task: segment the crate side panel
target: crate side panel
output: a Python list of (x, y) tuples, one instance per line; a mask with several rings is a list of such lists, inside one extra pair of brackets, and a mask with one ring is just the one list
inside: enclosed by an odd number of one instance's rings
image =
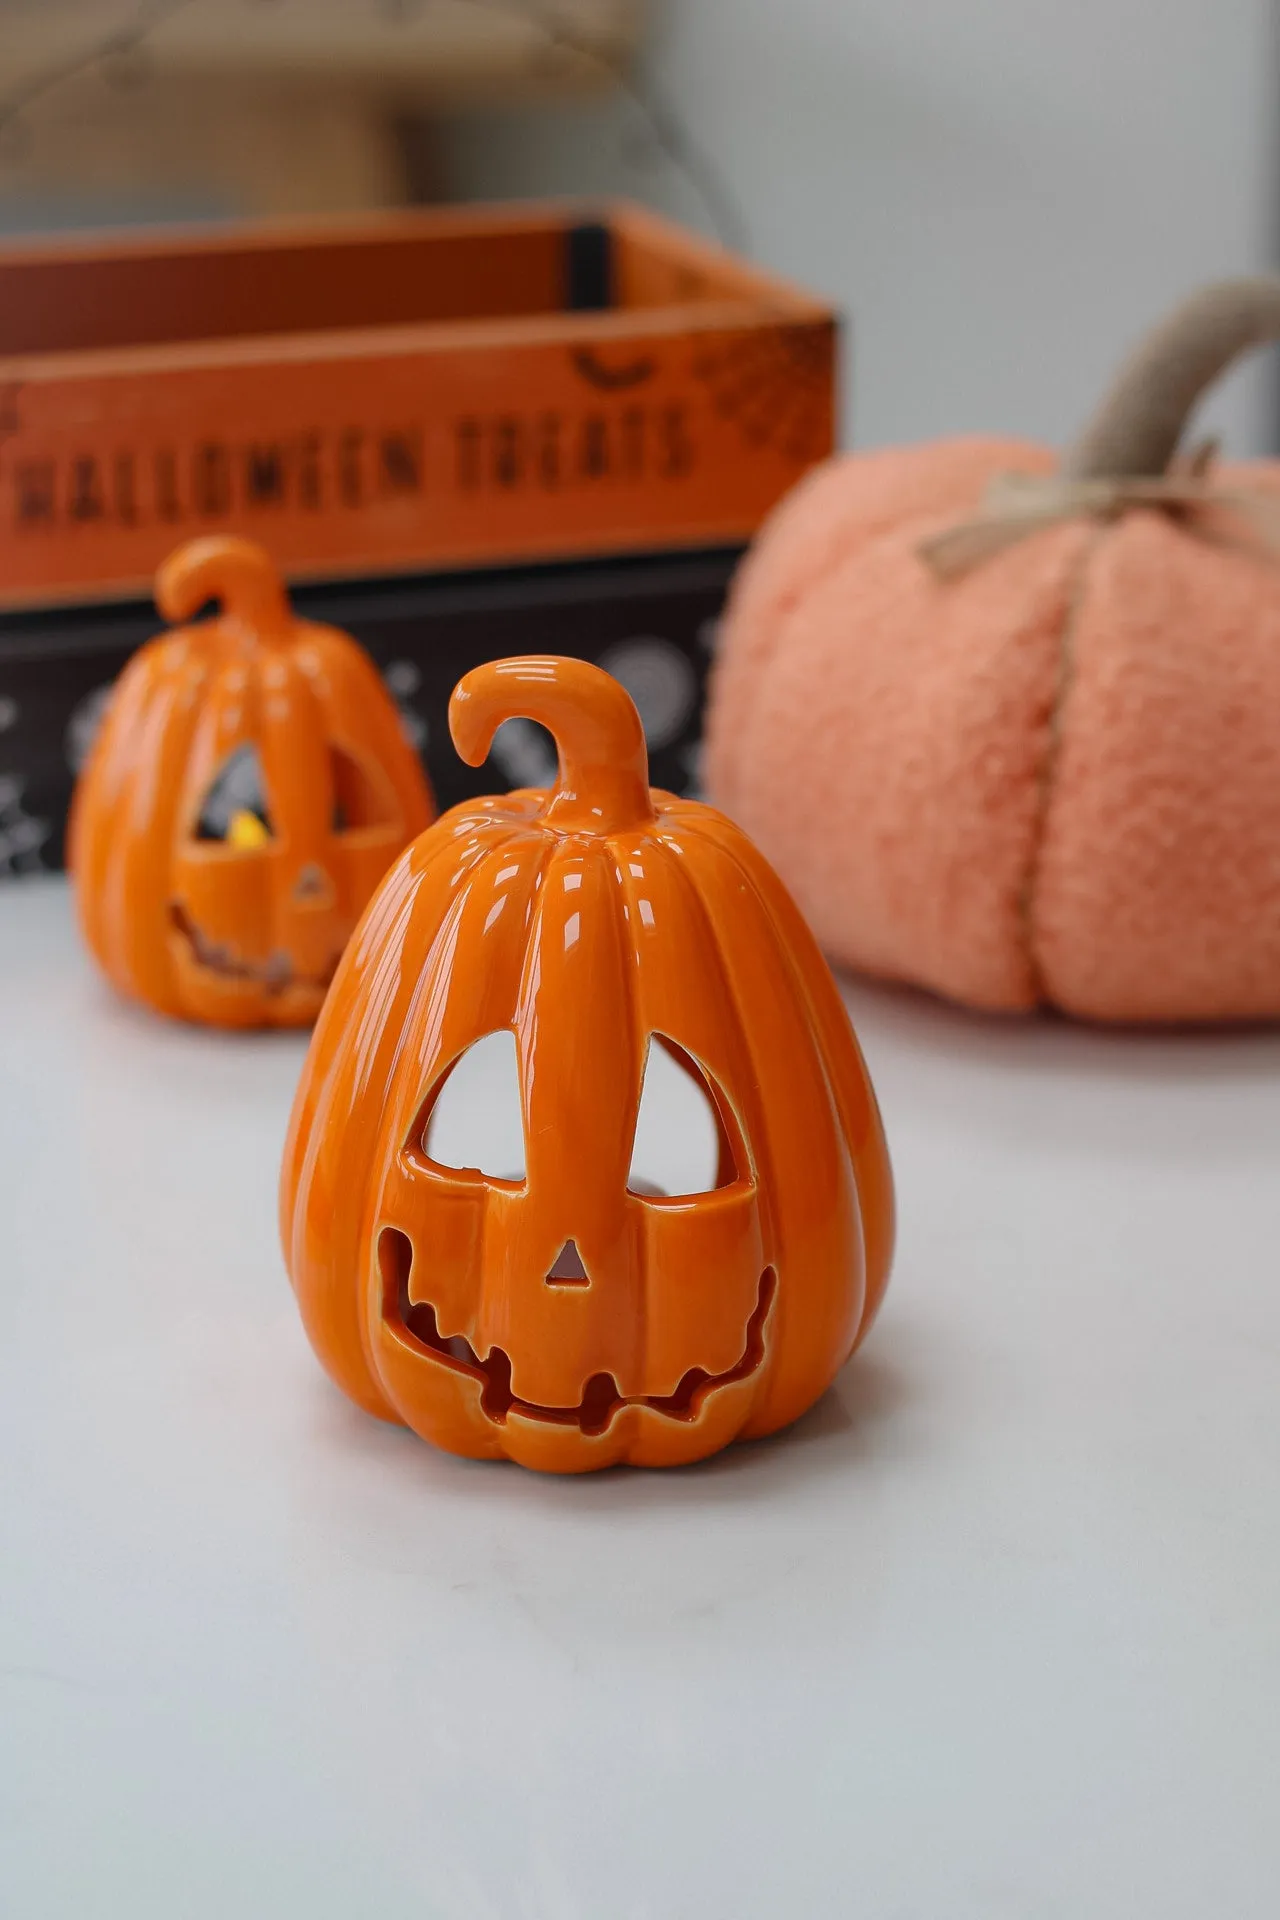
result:
[(567, 317), (569, 336), (380, 351), (309, 353), (63, 378), (45, 362), (38, 374), (0, 384), (0, 597), (11, 604), (145, 589), (158, 563), (177, 542), (203, 532), (234, 531), (260, 540), (293, 575), (365, 574), (393, 568), (449, 568), (742, 541), (809, 466), (832, 448), (835, 342), (833, 322), (760, 315), (730, 326), (619, 328), (617, 315)]

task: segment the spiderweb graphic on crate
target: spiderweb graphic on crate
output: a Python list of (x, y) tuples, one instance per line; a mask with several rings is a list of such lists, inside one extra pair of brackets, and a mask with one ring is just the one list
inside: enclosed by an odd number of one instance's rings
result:
[(815, 461), (830, 451), (832, 372), (834, 337), (829, 323), (813, 326), (778, 325), (707, 343), (696, 352), (692, 371), (707, 389), (716, 415), (736, 422), (748, 444), (774, 446), (792, 461)]

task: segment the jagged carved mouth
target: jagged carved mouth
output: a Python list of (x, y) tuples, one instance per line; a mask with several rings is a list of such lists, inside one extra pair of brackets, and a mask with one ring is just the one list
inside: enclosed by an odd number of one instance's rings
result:
[(385, 1319), (419, 1349), (449, 1369), (476, 1379), (482, 1383), (481, 1409), (488, 1418), (501, 1425), (512, 1411), (546, 1423), (575, 1427), (588, 1436), (602, 1434), (620, 1411), (629, 1406), (645, 1407), (674, 1420), (695, 1421), (708, 1394), (752, 1375), (764, 1359), (764, 1330), (777, 1288), (773, 1268), (766, 1268), (760, 1278), (757, 1303), (747, 1325), (743, 1353), (732, 1368), (715, 1375), (700, 1367), (689, 1368), (671, 1395), (622, 1396), (612, 1373), (598, 1373), (589, 1379), (577, 1406), (548, 1406), (528, 1401), (512, 1392), (510, 1357), (497, 1346), (482, 1360), (465, 1336), (442, 1337), (433, 1305), (410, 1300), (408, 1288), (413, 1246), (406, 1235), (396, 1228), (383, 1228), (378, 1239)]
[(297, 985), (327, 990), (337, 965), (337, 955), (320, 975), (297, 974), (288, 953), (278, 950), (261, 963), (243, 959), (229, 945), (211, 940), (195, 923), (180, 902), (170, 902), (170, 921), (175, 929), (186, 941), (199, 965), (207, 971), (227, 979), (249, 982), (275, 995)]

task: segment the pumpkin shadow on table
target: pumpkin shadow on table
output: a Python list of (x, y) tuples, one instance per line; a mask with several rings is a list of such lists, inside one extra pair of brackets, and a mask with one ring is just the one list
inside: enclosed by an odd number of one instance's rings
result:
[(371, 1421), (330, 1392), (316, 1383), (317, 1445), (303, 1444), (294, 1491), (320, 1531), (398, 1581), (420, 1637), (424, 1608), (462, 1609), (478, 1642), (472, 1655), (488, 1671), (495, 1634), (504, 1648), (533, 1646), (577, 1674), (605, 1671), (644, 1647), (670, 1650), (673, 1634), (702, 1646), (731, 1631), (779, 1630), (818, 1641), (841, 1640), (848, 1631), (850, 1581), (875, 1596), (895, 1553), (903, 1484), (947, 1445), (944, 1431), (928, 1420), (926, 1381), (909, 1363), (907, 1342), (886, 1342), (887, 1353), (860, 1356), (801, 1421), (765, 1440), (735, 1444), (699, 1463), (655, 1471), (619, 1466), (577, 1477), (529, 1472), (507, 1461), (474, 1461), (438, 1452), (410, 1433)]
[(926, 1393), (922, 1382), (918, 1392), (904, 1358), (868, 1349), (847, 1363), (825, 1394), (798, 1420), (769, 1437), (732, 1443), (701, 1461), (667, 1468), (645, 1468), (621, 1464), (583, 1475), (532, 1472), (505, 1460), (478, 1460), (445, 1452), (422, 1441), (410, 1429), (377, 1421), (348, 1403), (326, 1380), (314, 1379), (316, 1412), (322, 1416), (325, 1446), (335, 1444), (380, 1457), (384, 1468), (395, 1460), (412, 1475), (415, 1469), (444, 1470), (455, 1494), (508, 1496), (515, 1488), (536, 1499), (548, 1496), (557, 1507), (591, 1508), (680, 1503), (706, 1494), (708, 1481), (716, 1483), (716, 1496), (753, 1498), (795, 1478), (856, 1470), (887, 1445), (900, 1452), (909, 1412)]
[(494, 1486), (510, 1490), (514, 1480), (536, 1503), (547, 1499), (559, 1512), (673, 1508), (714, 1497), (715, 1502), (764, 1499), (798, 1480), (859, 1471), (886, 1442), (889, 1431), (901, 1427), (916, 1396), (910, 1376), (902, 1362), (873, 1353), (860, 1354), (845, 1367), (821, 1399), (795, 1423), (766, 1438), (733, 1443), (701, 1461), (670, 1468), (641, 1468), (619, 1465), (581, 1476), (531, 1473), (504, 1462), (450, 1462)]

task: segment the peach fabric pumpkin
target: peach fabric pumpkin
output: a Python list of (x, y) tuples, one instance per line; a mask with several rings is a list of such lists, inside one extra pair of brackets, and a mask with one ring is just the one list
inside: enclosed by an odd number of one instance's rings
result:
[[(1099, 1021), (1203, 1021), (1280, 1015), (1280, 560), (1242, 530), (1178, 509), (1124, 504), (1039, 527), (944, 579), (928, 563), (928, 545), (981, 513), (985, 489), (1001, 473), (1053, 474), (1049, 450), (1013, 440), (977, 438), (837, 459), (813, 474), (776, 511), (741, 570), (724, 624), (708, 726), (707, 773), (711, 797), (742, 824), (782, 875), (834, 959), (877, 975), (918, 983), (976, 1007), (1023, 1011), (1044, 1003)], [(1280, 279), (1216, 285), (1186, 303), (1138, 349), (1060, 472), (1073, 480), (1135, 482), (1167, 472), (1195, 398), (1239, 351), (1280, 334)], [(1280, 495), (1280, 465), (1218, 468), (1207, 483), (1226, 494)]]

